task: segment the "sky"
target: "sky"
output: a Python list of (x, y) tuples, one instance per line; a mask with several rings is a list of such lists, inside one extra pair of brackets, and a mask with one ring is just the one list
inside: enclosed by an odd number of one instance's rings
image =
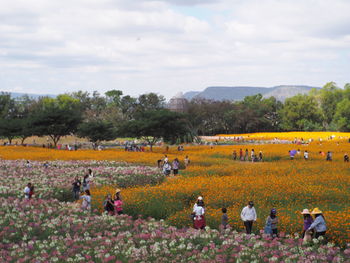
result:
[(46, 94), (58, 94), (81, 90), (90, 92), (97, 91), (101, 93), (114, 89), (122, 90), (124, 94), (135, 96), (153, 91), (169, 98), (180, 92), (204, 90), (207, 86), (257, 86), (270, 87), (283, 84), (321, 86), (333, 80), (341, 87), (350, 82), (350, 0), (140, 0), (0, 0), (0, 91)]

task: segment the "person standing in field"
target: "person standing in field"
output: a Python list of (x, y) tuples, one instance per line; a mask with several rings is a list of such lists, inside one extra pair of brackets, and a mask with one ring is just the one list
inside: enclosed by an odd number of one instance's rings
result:
[(83, 179), (83, 191), (85, 192), (86, 190), (90, 190), (90, 179), (88, 174), (86, 174)]
[(233, 159), (233, 160), (237, 160), (237, 154), (236, 150), (234, 150), (232, 155)]
[(239, 155), (239, 160), (242, 161), (243, 161), (243, 152), (242, 148), (240, 148)]
[(180, 164), (178, 158), (175, 158), (172, 164), (173, 174), (176, 175), (178, 174), (179, 166)]
[(157, 162), (157, 166), (158, 168), (162, 168), (162, 159), (158, 159)]
[(278, 217), (276, 216), (277, 212), (275, 208), (271, 209), (270, 214), (267, 218), (266, 220), (265, 233), (265, 234), (269, 234), (274, 237), (277, 237), (278, 233), (277, 227), (278, 221)]
[(194, 206), (193, 211), (193, 218), (194, 228), (197, 229), (204, 229), (206, 225), (205, 219), (205, 215), (204, 202), (202, 197), (198, 197), (197, 202)]
[(327, 153), (326, 160), (327, 161), (332, 161), (332, 154), (329, 150)]
[(249, 157), (248, 149), (246, 149), (245, 152), (244, 161), (248, 161), (249, 159), (248, 155)]
[(254, 162), (255, 158), (255, 152), (253, 148), (251, 151), (251, 161)]
[(186, 155), (185, 159), (184, 160), (185, 168), (187, 168), (190, 164), (190, 160), (188, 156)]
[(309, 158), (309, 154), (307, 150), (305, 150), (304, 153), (304, 160), (308, 160)]
[(73, 187), (73, 197), (75, 200), (79, 200), (80, 192), (81, 182), (78, 177), (75, 177), (75, 181), (72, 183)]
[(222, 208), (222, 214), (223, 212), (221, 220), (221, 224), (224, 229), (226, 229), (228, 225), (228, 219), (227, 210), (226, 208)]
[(88, 173), (87, 173), (90, 179), (91, 179), (95, 176), (94, 175), (91, 168), (89, 168), (88, 171)]
[(347, 153), (345, 153), (344, 156), (344, 162), (349, 162), (349, 157)]
[(79, 198), (83, 200), (82, 205), (82, 210), (90, 211), (91, 209), (91, 195), (89, 190), (85, 190), (85, 194)]
[(315, 233), (315, 238), (317, 238), (321, 236), (325, 236), (327, 229), (326, 222), (322, 212), (319, 208), (314, 208), (311, 214), (315, 216), (315, 220), (307, 230), (308, 231), (315, 229), (316, 235)]
[(31, 200), (34, 195), (34, 185), (32, 184), (30, 188), (29, 196), (29, 200), (30, 198)]
[[(306, 231), (308, 230), (311, 225), (312, 225), (313, 221), (312, 217), (308, 209), (302, 209), (304, 210), (300, 213), (303, 215), (304, 221), (302, 236), (303, 239), (305, 236)], [(311, 232), (309, 233), (310, 235), (311, 233), (310, 238), (306, 238), (311, 240), (312, 233)]]
[(241, 218), (244, 223), (245, 229), (246, 227), (246, 232), (247, 234), (251, 234), (253, 225), (253, 222), (257, 220), (257, 216), (253, 201), (249, 201), (248, 205), (242, 209), (241, 216)]
[(259, 153), (259, 161), (262, 162), (263, 160), (263, 155), (261, 150)]
[(169, 162), (164, 162), (163, 167), (163, 173), (165, 176), (169, 176), (171, 172), (171, 164), (170, 166)]
[(168, 159), (167, 155), (164, 155), (163, 163), (168, 162), (169, 159)]
[(31, 183), (28, 183), (24, 190), (25, 199), (28, 200), (30, 199), (30, 193), (32, 185)]

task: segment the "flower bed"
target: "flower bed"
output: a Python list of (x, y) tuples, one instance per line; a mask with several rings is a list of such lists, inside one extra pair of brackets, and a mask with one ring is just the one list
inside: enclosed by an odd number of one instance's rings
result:
[(312, 246), (302, 244), (302, 240), (297, 237), (283, 237), (272, 240), (268, 237), (263, 235), (248, 235), (229, 230), (222, 232), (208, 229), (204, 231), (200, 231), (192, 229), (178, 229), (167, 225), (162, 221), (134, 219), (127, 216), (121, 216), (91, 215), (86, 212), (81, 212), (79, 208), (71, 204), (59, 202), (55, 200), (39, 200), (23, 201), (13, 198), (0, 198), (0, 223), (2, 243), (0, 245), (0, 257), (6, 262), (134, 262), (277, 262), (349, 262), (350, 248), (343, 251), (331, 244), (323, 245), (319, 240), (315, 240)]
[(44, 162), (31, 161), (29, 168), (24, 160), (15, 161), (0, 160), (0, 196), (4, 197), (9, 196), (23, 197), (23, 190), (26, 184), (30, 182), (35, 185), (36, 198), (57, 198), (62, 199), (64, 194), (71, 196), (72, 183), (77, 175), (82, 180), (88, 168), (92, 169), (94, 174), (93, 183), (94, 186), (111, 185), (117, 185), (122, 188), (140, 185), (153, 185), (162, 182), (164, 178), (160, 173), (158, 169), (144, 166), (130, 166), (125, 163), (110, 162), (102, 161), (53, 161), (48, 163), (49, 167), (45, 169)]

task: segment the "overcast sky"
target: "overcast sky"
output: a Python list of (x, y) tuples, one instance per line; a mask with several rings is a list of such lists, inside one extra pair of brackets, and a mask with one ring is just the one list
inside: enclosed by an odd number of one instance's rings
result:
[(345, 0), (131, 0), (0, 0), (0, 91), (56, 94), (79, 90), (104, 92), (113, 88), (134, 96), (148, 92), (155, 92), (170, 97), (181, 91), (202, 90), (208, 86), (219, 85), (232, 86), (236, 85), (269, 86), (284, 84), (300, 84), (321, 86), (330, 81), (334, 81), (341, 87), (350, 81), (350, 0)]

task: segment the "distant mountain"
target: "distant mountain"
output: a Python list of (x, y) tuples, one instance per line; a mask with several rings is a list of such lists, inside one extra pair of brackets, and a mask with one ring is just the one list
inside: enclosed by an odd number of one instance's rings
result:
[(184, 98), (190, 101), (193, 98), (197, 95), (201, 93), (200, 91), (188, 91), (190, 92), (186, 92), (183, 96)]
[(312, 88), (319, 89), (319, 87), (315, 87), (299, 85), (282, 85), (269, 88), (265, 87), (236, 86), (232, 87), (219, 86), (215, 87), (207, 87), (204, 91), (200, 92), (191, 91), (184, 94), (184, 97), (189, 100), (196, 98), (202, 98), (214, 100), (225, 100), (236, 101), (243, 100), (245, 96), (250, 96), (255, 95), (260, 93), (267, 98), (273, 96), (278, 100), (283, 101), (287, 98), (292, 97), (298, 94), (307, 94)]
[(35, 99), (39, 98), (40, 97), (48, 97), (55, 98), (56, 96), (57, 95), (47, 94), (39, 94), (23, 93), (10, 92), (4, 91), (0, 91), (0, 93), (4, 92), (5, 93), (10, 93), (11, 97), (13, 98), (17, 98), (21, 97), (25, 95), (28, 95), (30, 98)]

